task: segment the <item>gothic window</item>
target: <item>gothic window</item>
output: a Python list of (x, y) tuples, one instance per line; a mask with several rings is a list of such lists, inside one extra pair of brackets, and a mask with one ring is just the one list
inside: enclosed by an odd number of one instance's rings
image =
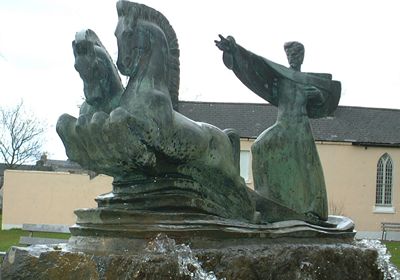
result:
[(392, 206), (392, 178), (393, 166), (391, 157), (386, 153), (379, 159), (377, 166), (376, 189), (376, 205), (385, 206)]

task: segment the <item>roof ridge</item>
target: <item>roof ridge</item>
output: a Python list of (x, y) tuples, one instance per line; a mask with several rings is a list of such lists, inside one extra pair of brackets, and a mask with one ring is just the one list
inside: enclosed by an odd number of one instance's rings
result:
[(358, 106), (342, 105), (337, 106), (340, 108), (347, 108), (362, 109), (377, 110), (381, 110), (396, 111), (400, 111), (400, 107), (399, 109), (393, 108), (388, 108), (374, 107), (370, 107)]
[[(228, 102), (208, 101), (199, 101), (183, 100), (179, 100), (179, 103), (203, 104), (226, 104), (231, 105), (229, 104), (236, 105), (248, 105), (273, 106), (269, 103), (265, 102), (266, 103), (252, 102)], [(393, 108), (370, 107), (359, 106), (345, 105), (344, 105), (339, 105), (338, 108), (349, 108), (360, 109), (381, 110), (396, 111), (400, 111), (400, 107), (399, 109)]]
[(227, 102), (209, 101), (195, 101), (183, 100), (179, 100), (179, 103), (185, 103), (202, 104), (229, 104), (240, 105), (244, 104), (253, 105), (265, 105), (270, 106), (272, 105), (266, 102), (264, 103), (259, 103), (253, 102), (249, 103), (245, 102)]

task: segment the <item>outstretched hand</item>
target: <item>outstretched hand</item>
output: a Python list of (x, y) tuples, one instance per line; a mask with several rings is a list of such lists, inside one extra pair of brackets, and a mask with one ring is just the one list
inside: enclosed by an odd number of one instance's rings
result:
[(217, 40), (214, 41), (217, 47), (221, 50), (225, 52), (232, 52), (235, 46), (235, 41), (233, 37), (229, 36), (226, 38), (219, 34), (220, 35), (218, 35), (220, 39), (219, 41)]

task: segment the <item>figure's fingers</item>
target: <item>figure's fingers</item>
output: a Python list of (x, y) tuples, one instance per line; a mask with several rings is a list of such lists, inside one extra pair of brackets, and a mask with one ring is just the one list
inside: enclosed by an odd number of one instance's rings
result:
[(214, 40), (216, 41), (214, 41), (216, 45), (220, 50), (224, 51), (225, 49), (223, 43), (220, 41)]

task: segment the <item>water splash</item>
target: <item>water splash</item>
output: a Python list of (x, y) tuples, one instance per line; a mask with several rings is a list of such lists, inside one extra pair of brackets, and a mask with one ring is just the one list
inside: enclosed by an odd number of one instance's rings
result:
[(149, 242), (146, 249), (150, 252), (157, 253), (171, 253), (176, 255), (178, 260), (179, 268), (180, 273), (191, 277), (192, 280), (225, 280), (225, 278), (219, 279), (215, 276), (214, 272), (208, 272), (203, 269), (197, 257), (193, 253), (191, 249), (188, 245), (182, 244), (176, 244), (175, 240), (168, 238), (168, 236), (164, 234), (158, 234), (155, 239)]
[(380, 242), (380, 240), (375, 240), (363, 239), (358, 242), (360, 245), (369, 249), (375, 249), (378, 253), (377, 263), (378, 267), (384, 274), (384, 279), (387, 280), (400, 280), (400, 273), (398, 270), (390, 261), (391, 256), (385, 245)]

